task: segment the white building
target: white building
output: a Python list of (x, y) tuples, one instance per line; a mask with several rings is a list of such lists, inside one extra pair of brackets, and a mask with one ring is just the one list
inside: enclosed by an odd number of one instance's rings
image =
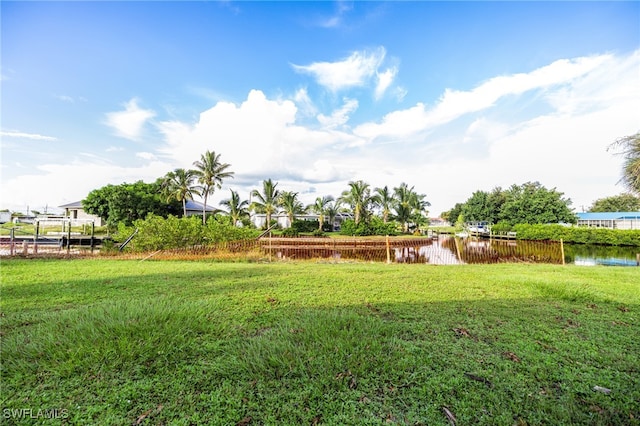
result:
[(636, 230), (640, 229), (640, 212), (587, 212), (585, 213), (577, 213), (578, 218), (577, 225), (582, 226), (613, 229), (631, 230), (630, 229)]

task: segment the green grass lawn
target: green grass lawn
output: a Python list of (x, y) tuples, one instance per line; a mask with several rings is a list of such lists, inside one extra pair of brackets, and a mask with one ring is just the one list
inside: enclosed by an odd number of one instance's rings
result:
[(369, 424), (438, 425), (485, 425), (615, 425), (640, 424), (640, 269), (516, 264), (447, 266), (347, 263), (230, 263), (166, 261), (3, 259), (1, 266), (1, 420), (2, 424), (213, 425), (365, 425)]

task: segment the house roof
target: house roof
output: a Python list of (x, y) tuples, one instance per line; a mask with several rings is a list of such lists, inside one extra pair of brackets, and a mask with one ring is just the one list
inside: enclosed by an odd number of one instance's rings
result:
[(636, 212), (589, 212), (577, 213), (578, 219), (581, 220), (625, 220), (640, 219), (640, 211)]
[[(187, 200), (186, 203), (186, 211), (202, 212), (203, 208), (203, 203), (201, 203), (191, 200)], [(217, 209), (208, 204), (206, 208), (207, 213), (208, 212), (215, 212)]]
[(64, 208), (76, 208), (81, 209), (83, 208), (81, 199), (80, 201), (78, 201), (62, 205), (61, 205), (57, 207)]
[[(186, 203), (186, 211), (202, 212), (203, 204), (189, 199)], [(58, 207), (62, 208), (79, 209), (83, 208), (81, 200), (74, 202), (58, 206)], [(217, 210), (213, 207), (207, 204), (206, 212), (214, 212)]]

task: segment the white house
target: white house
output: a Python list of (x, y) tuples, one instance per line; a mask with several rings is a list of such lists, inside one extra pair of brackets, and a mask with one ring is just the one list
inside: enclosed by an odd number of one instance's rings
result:
[(11, 220), (11, 212), (7, 211), (3, 211), (1, 212), (0, 213), (0, 224), (10, 222)]
[[(271, 219), (277, 221), (279, 227), (283, 229), (291, 227), (291, 224), (286, 214), (282, 213), (271, 214)], [(251, 213), (251, 221), (258, 229), (262, 229), (265, 225), (266, 221), (266, 214), (260, 213)], [(352, 215), (349, 213), (338, 213), (334, 219), (333, 228), (335, 230), (339, 230), (343, 222), (347, 219), (351, 219)], [(319, 219), (318, 214), (301, 214), (299, 215), (295, 215), (295, 220), (301, 220), (314, 221)], [(325, 215), (325, 223), (330, 219)]]
[(635, 230), (640, 229), (640, 212), (586, 212), (584, 213), (577, 213), (578, 218), (577, 225), (582, 226), (603, 228), (628, 230), (633, 229)]
[[(192, 200), (187, 200), (185, 204), (186, 204), (186, 215), (189, 216), (198, 215), (202, 216), (203, 208), (203, 204)], [(207, 215), (215, 213), (217, 209), (207, 204), (206, 211)]]
[(92, 221), (97, 226), (103, 226), (106, 224), (104, 220), (98, 216), (93, 215), (85, 212), (82, 205), (82, 201), (78, 201), (71, 203), (59, 206), (59, 207), (64, 209), (64, 216), (69, 219), (73, 220), (77, 220)]

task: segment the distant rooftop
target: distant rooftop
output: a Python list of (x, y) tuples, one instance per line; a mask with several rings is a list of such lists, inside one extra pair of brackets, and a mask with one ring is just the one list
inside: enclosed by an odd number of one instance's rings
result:
[(70, 203), (63, 205), (58, 206), (58, 207), (63, 208), (82, 208), (82, 200)]
[(589, 212), (577, 213), (578, 219), (581, 220), (627, 220), (640, 219), (640, 210), (635, 212)]

